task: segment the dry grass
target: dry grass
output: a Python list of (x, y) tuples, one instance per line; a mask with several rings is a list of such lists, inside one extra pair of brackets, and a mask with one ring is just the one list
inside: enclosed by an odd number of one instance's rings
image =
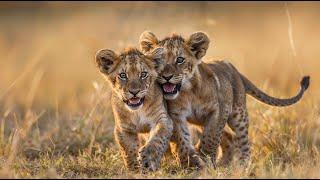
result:
[[(237, 178), (241, 177), (258, 178), (319, 178), (320, 118), (319, 96), (320, 92), (318, 86), (320, 81), (318, 39), (320, 26), (318, 22), (320, 4), (295, 2), (286, 4), (279, 2), (247, 3), (235, 2), (231, 3), (213, 2), (202, 3), (188, 2), (183, 3), (145, 2), (126, 3), (122, 2), (106, 3), (25, 3), (20, 5), (1, 2), (0, 8), (0, 177), (22, 178), (45, 177), (76, 178), (92, 177), (101, 178), (137, 178), (141, 177), (154, 178), (162, 177), (183, 178)], [(139, 34), (148, 28), (161, 37), (176, 32), (186, 35), (199, 30), (207, 32), (213, 41), (205, 60), (210, 61), (209, 57), (216, 59), (228, 59), (244, 74), (256, 84), (271, 95), (282, 97), (292, 95), (297, 92), (301, 74), (310, 74), (312, 85), (300, 103), (286, 108), (275, 108), (264, 105), (248, 97), (248, 103), (250, 119), (250, 139), (252, 140), (253, 162), (248, 172), (243, 172), (233, 164), (229, 167), (216, 170), (209, 168), (202, 172), (182, 170), (171, 158), (166, 158), (160, 171), (145, 176), (127, 173), (113, 139), (113, 118), (109, 102), (110, 92), (95, 68), (92, 60), (97, 49), (106, 48), (118, 50), (128, 45), (137, 45)]]

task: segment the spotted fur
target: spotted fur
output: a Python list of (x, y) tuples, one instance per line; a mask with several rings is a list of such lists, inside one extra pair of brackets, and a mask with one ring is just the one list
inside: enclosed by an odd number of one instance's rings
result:
[[(107, 49), (101, 50), (96, 54), (96, 64), (102, 74), (110, 84), (112, 91), (111, 103), (115, 121), (115, 127), (114, 132), (116, 141), (120, 148), (123, 159), (127, 168), (134, 171), (139, 170), (143, 171), (148, 170), (154, 171), (159, 168), (161, 159), (164, 155), (167, 149), (172, 132), (173, 126), (171, 121), (165, 108), (163, 96), (159, 87), (156, 83), (157, 74), (153, 60), (157, 55), (158, 51), (154, 51), (150, 56), (146, 56), (136, 49), (132, 48), (128, 48), (119, 54)], [(139, 140), (139, 133), (148, 133), (149, 137), (143, 145)], [(122, 78), (121, 73), (125, 73), (127, 78)], [(133, 104), (129, 102), (134, 102)]]
[[(206, 53), (210, 41), (208, 37), (205, 33), (199, 32), (194, 33), (187, 39), (175, 34), (162, 40), (158, 40), (152, 32), (145, 31), (140, 38), (140, 46), (144, 53), (156, 48), (160, 47), (164, 48), (162, 57), (163, 59), (163, 66), (158, 78), (158, 82), (163, 90), (164, 96), (167, 100), (168, 108), (168, 112), (173, 121), (174, 127), (173, 135), (171, 139), (178, 148), (177, 151), (181, 163), (186, 165), (201, 166), (199, 162), (201, 161), (198, 155), (190, 141), (190, 134), (187, 127), (187, 122), (200, 126), (202, 130), (202, 135), (198, 146), (200, 155), (211, 158), (211, 162), (216, 166), (216, 161), (217, 149), (220, 144), (222, 134), (225, 134), (223, 130), (227, 123), (236, 134), (236, 147), (240, 149), (240, 164), (247, 165), (250, 159), (250, 145), (248, 137), (248, 126), (249, 120), (246, 105), (246, 94), (252, 95), (256, 99), (273, 106), (285, 106), (293, 104), (299, 101), (309, 84), (309, 77), (304, 77), (301, 83), (301, 89), (297, 96), (287, 99), (280, 99), (272, 97), (264, 93), (255, 86), (246, 78), (242, 75), (227, 61), (217, 61), (213, 64), (209, 64), (202, 62), (202, 58)], [(233, 145), (224, 145), (224, 152), (232, 156), (232, 151), (227, 149), (233, 148)], [(228, 162), (231, 158), (226, 157), (221, 160)], [(228, 139), (232, 139), (227, 135), (224, 136)], [(172, 87), (177, 88), (171, 91)]]

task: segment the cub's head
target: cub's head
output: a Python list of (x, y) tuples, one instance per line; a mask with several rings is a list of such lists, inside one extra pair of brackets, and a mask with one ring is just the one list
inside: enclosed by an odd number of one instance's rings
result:
[(192, 34), (186, 39), (178, 35), (173, 35), (162, 40), (158, 40), (156, 36), (152, 32), (146, 31), (141, 34), (139, 42), (141, 50), (145, 53), (152, 51), (156, 48), (163, 47), (163, 67), (161, 67), (157, 81), (161, 85), (164, 95), (165, 99), (174, 99), (178, 96), (181, 89), (185, 89), (189, 87), (190, 83), (190, 79), (194, 76), (195, 71), (197, 71), (198, 66), (201, 62), (201, 58), (205, 55), (209, 45), (209, 38), (205, 33), (201, 32), (197, 32)]
[(111, 50), (105, 49), (98, 51), (96, 55), (95, 60), (96, 64), (103, 76), (107, 79), (111, 86), (113, 90), (124, 103), (129, 110), (136, 110), (143, 106), (145, 97), (151, 96), (150, 92), (153, 85), (157, 78), (157, 74), (156, 67), (158, 66), (153, 59), (159, 59), (161, 52), (161, 48), (156, 49), (146, 55), (142, 54), (139, 50), (132, 48), (128, 48), (118, 54)]

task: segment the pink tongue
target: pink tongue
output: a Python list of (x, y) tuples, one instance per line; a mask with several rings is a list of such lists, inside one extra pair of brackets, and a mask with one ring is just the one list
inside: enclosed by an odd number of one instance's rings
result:
[(129, 98), (129, 103), (132, 104), (138, 104), (140, 102), (140, 98), (131, 98), (130, 100)]
[(163, 88), (165, 92), (170, 92), (174, 91), (174, 90), (176, 86), (176, 85), (168, 83), (166, 84), (165, 85), (164, 83)]

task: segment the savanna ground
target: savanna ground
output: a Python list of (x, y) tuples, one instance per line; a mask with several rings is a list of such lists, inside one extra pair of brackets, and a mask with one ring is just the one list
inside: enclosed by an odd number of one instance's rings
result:
[[(1, 2), (0, 9), (0, 178), (42, 178), (46, 177), (69, 178), (137, 178), (141, 177), (201, 178), (320, 178), (320, 109), (319, 105), (320, 59), (319, 42), (320, 26), (319, 21), (320, 11), (320, 2), (288, 2), (286, 7), (285, 2), (132, 2), (94, 2), (90, 3), (60, 2), (15, 3)], [(211, 37), (211, 45), (204, 60), (208, 62), (218, 59), (227, 59), (259, 87), (273, 96), (286, 97), (294, 95), (299, 89), (299, 85), (302, 75), (307, 74), (311, 76), (311, 85), (300, 103), (284, 108), (270, 107), (248, 97), (250, 124), (249, 134), (252, 142), (252, 156), (253, 162), (246, 174), (233, 165), (216, 170), (209, 168), (202, 172), (182, 170), (172, 158), (165, 158), (161, 170), (144, 176), (130, 173), (126, 171), (113, 137), (113, 117), (110, 108), (110, 91), (95, 67), (93, 60), (96, 51), (103, 48), (119, 50), (128, 45), (138, 46), (138, 39), (143, 30), (151, 30), (161, 38), (173, 32), (179, 33), (185, 36), (200, 30), (205, 32)]]

